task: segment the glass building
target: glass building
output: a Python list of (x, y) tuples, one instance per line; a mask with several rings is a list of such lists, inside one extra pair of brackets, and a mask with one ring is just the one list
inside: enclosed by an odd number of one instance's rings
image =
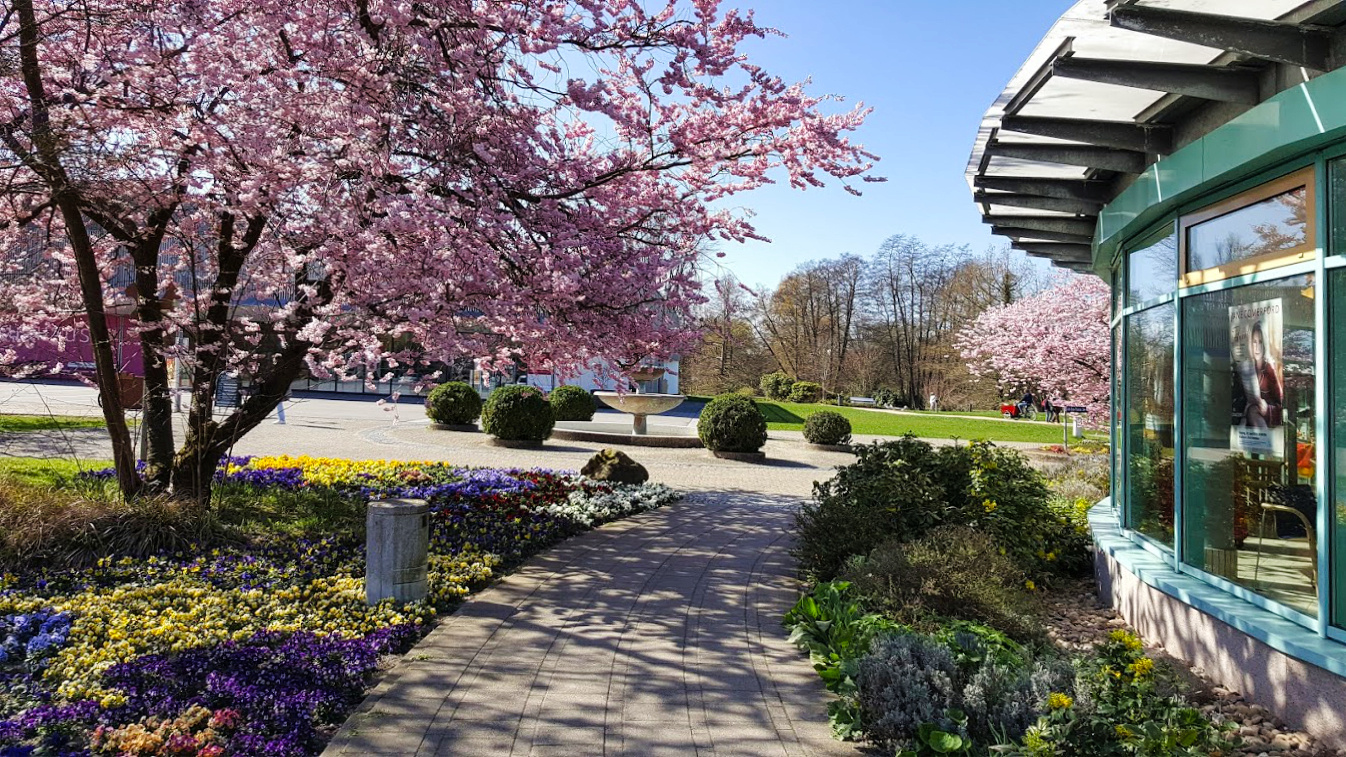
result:
[(1346, 747), (1346, 69), (1346, 3), (1293, 0), (1083, 0), (1061, 17), (986, 115), (967, 172), (984, 220), (1021, 250), (1109, 279), (1113, 290), (1112, 496), (1092, 511), (1100, 589), (1144, 635), (1331, 744)]

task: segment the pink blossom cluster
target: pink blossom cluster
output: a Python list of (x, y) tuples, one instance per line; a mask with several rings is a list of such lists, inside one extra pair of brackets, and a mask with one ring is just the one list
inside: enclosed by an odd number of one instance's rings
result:
[(1027, 389), (1036, 393), (1039, 399), (1050, 399), (1088, 408), (1087, 423), (1096, 426), (1106, 423), (1109, 411), (1111, 346), (1109, 320), (1110, 292), (1108, 284), (1096, 276), (1062, 272), (1047, 291), (984, 312), (960, 333), (957, 344), (972, 373), (995, 379), (1002, 390), (1015, 400)]
[[(747, 61), (743, 41), (776, 33), (713, 0), (483, 0), (82, 0), (17, 0), (15, 9), (31, 9), (37, 45), (21, 44), (24, 13), (6, 14), (0, 48), (7, 63), (0, 71), (0, 362), (91, 308), (139, 313), (146, 353), (178, 358), (189, 370), (264, 372), (277, 351), (302, 342), (309, 369), (320, 378), (385, 361), (468, 356), (520, 357), (534, 369), (576, 372), (600, 357), (621, 364), (679, 353), (693, 338), (690, 309), (701, 301), (697, 263), (715, 243), (758, 237), (748, 220), (715, 201), (783, 178), (797, 188), (866, 179), (875, 158), (848, 138), (867, 116), (865, 107), (826, 113), (835, 97), (810, 95)], [(72, 206), (91, 232), (102, 302), (82, 290), (69, 238)]]

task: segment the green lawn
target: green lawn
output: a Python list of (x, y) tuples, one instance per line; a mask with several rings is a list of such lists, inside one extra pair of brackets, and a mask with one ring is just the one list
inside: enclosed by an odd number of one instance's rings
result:
[(82, 471), (103, 469), (111, 465), (111, 461), (99, 460), (76, 460), (65, 458), (0, 457), (0, 481), (10, 481), (31, 486), (60, 488), (70, 485), (76, 475)]
[(758, 406), (767, 420), (769, 429), (802, 431), (804, 420), (813, 413), (826, 410), (840, 413), (851, 421), (853, 433), (859, 435), (900, 436), (908, 433), (927, 438), (987, 439), (994, 441), (1052, 444), (1062, 442), (1062, 427), (1051, 425), (943, 417), (938, 414), (897, 414), (851, 407), (839, 407), (815, 404), (803, 404), (757, 400)]
[(29, 415), (0, 414), (0, 433), (25, 432), (78, 428), (97, 428), (105, 426), (105, 422), (101, 417), (91, 416)]
[(1001, 418), (1003, 414), (997, 410), (971, 410), (967, 411), (957, 410), (940, 410), (934, 411), (919, 409), (911, 409), (905, 412), (916, 413), (935, 416), (944, 415), (966, 415), (986, 417)]

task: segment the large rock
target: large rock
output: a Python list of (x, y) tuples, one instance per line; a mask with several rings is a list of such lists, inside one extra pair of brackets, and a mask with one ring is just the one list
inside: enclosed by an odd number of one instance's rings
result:
[(587, 462), (581, 471), (584, 476), (596, 480), (630, 484), (642, 484), (650, 478), (648, 472), (644, 466), (636, 462), (625, 453), (615, 449), (603, 449)]

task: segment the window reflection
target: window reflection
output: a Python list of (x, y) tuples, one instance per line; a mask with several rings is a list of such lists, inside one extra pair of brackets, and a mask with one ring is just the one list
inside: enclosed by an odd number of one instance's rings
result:
[(1183, 412), (1186, 462), (1183, 491), (1184, 559), (1190, 564), (1310, 615), (1317, 615), (1316, 495), (1314, 488), (1315, 401), (1313, 276), (1301, 276), (1204, 294), (1184, 299), (1182, 363), (1184, 394)]
[(1306, 186), (1301, 186), (1189, 227), (1187, 248), (1188, 270), (1197, 271), (1269, 254), (1294, 250), (1308, 243), (1308, 192)]
[(1171, 548), (1174, 535), (1174, 393), (1173, 389), (1174, 331), (1174, 304), (1167, 303), (1130, 316), (1127, 320), (1126, 367), (1128, 378), (1126, 389), (1129, 476), (1127, 526)]
[(1128, 272), (1128, 303), (1133, 305), (1172, 293), (1175, 289), (1178, 277), (1178, 238), (1175, 232), (1146, 247), (1133, 251), (1127, 256)]

